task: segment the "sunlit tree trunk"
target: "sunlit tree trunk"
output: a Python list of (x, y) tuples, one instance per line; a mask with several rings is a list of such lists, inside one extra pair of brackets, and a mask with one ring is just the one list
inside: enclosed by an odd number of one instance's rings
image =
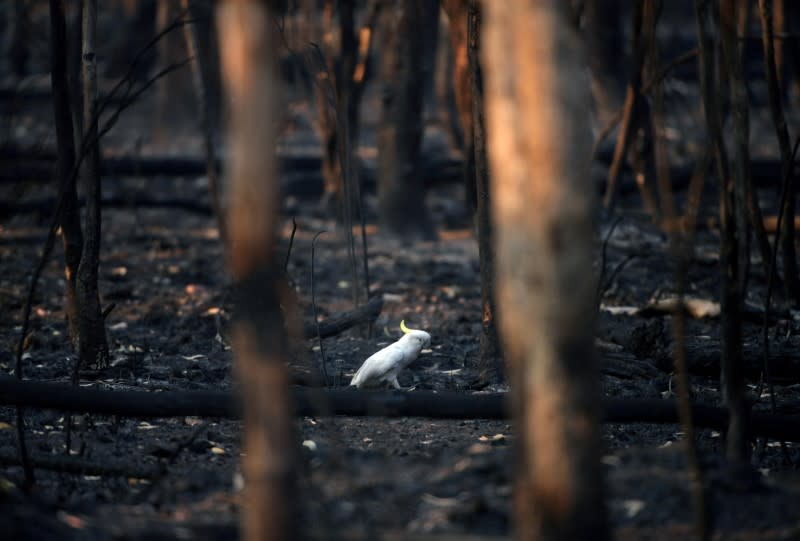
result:
[(281, 270), (273, 255), (273, 241), (279, 207), (278, 179), (274, 149), (278, 120), (280, 90), (277, 77), (276, 58), (279, 47), (277, 24), (265, 1), (229, 0), (218, 6), (217, 17), (221, 48), (221, 63), (229, 120), (228, 147), (230, 156), (227, 173), (230, 187), (228, 225), (229, 239), (229, 267), (235, 284), (237, 318), (233, 334), (243, 407), (244, 427), (242, 468), (245, 480), (242, 517), (243, 540), (256, 541), (293, 539), (296, 531), (294, 484), (294, 456), (287, 368), (287, 343), (281, 311), (281, 296), (286, 290)]
[(591, 101), (581, 42), (569, 23), (569, 3), (555, 0), (517, 0), (505, 2), (485, 1), (486, 15), (484, 61), (486, 84), (487, 129), (496, 248), (497, 297), (501, 337), (510, 365), (514, 417), (519, 435), (515, 476), (514, 514), (519, 539), (561, 540), (608, 539), (600, 460), (598, 368), (593, 346), (595, 284), (591, 276), (593, 187), (585, 163), (591, 147), (591, 134), (586, 125)]
[(435, 234), (425, 203), (425, 191), (420, 172), (420, 154), (422, 135), (422, 109), (424, 88), (422, 64), (424, 40), (414, 34), (423, 27), (425, 2), (421, 0), (397, 0), (393, 7), (384, 9), (381, 72), (383, 118), (378, 133), (378, 192), (381, 226), (390, 232), (406, 239), (433, 239)]

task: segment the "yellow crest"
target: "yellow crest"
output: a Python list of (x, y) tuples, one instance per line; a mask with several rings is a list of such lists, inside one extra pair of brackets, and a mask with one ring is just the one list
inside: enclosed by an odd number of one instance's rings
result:
[(413, 329), (409, 329), (409, 328), (405, 326), (404, 320), (401, 320), (400, 328), (404, 334), (408, 334), (408, 333), (412, 332)]

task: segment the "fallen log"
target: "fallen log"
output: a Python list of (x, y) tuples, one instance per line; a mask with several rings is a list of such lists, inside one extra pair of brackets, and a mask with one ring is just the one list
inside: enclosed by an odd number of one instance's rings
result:
[[(713, 338), (701, 341), (689, 341), (686, 345), (686, 352), (688, 369), (691, 374), (709, 377), (719, 377), (720, 371), (720, 343), (718, 339)], [(797, 355), (796, 344), (772, 345), (769, 360), (769, 372), (773, 382), (784, 384), (797, 382), (800, 378), (800, 359)], [(744, 375), (749, 379), (758, 380), (763, 377), (764, 370), (761, 343), (748, 343), (744, 345), (743, 362)], [(672, 372), (673, 349), (671, 345), (661, 355), (656, 358), (656, 366), (664, 372)]]
[[(375, 320), (380, 313), (384, 302), (382, 296), (378, 296), (372, 298), (365, 304), (351, 311), (336, 314), (319, 323), (319, 335), (324, 338), (336, 335), (354, 326), (371, 322)], [(306, 339), (315, 338), (318, 336), (316, 323), (308, 321), (304, 323), (304, 335)]]
[[(165, 392), (123, 391), (77, 388), (62, 384), (21, 381), (5, 376), (0, 379), (0, 406), (20, 406), (105, 415), (118, 415), (137, 418), (154, 418), (188, 416), (239, 418), (240, 411), (233, 393), (222, 391), (187, 391)], [(302, 416), (343, 415), (350, 416), (417, 417), (448, 419), (505, 419), (509, 417), (508, 393), (484, 393), (376, 391), (369, 392), (346, 389), (316, 389), (292, 387), (295, 415)], [(638, 423), (671, 424), (679, 423), (675, 401), (655, 399), (607, 399), (604, 403), (602, 421), (606, 423)], [(751, 434), (786, 441), (800, 441), (800, 415), (778, 415), (759, 411), (750, 413)], [(695, 427), (723, 430), (727, 425), (727, 411), (721, 408), (697, 404), (692, 406)]]

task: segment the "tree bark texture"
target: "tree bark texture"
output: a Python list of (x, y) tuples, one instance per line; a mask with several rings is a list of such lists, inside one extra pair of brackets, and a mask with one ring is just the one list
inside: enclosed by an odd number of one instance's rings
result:
[(424, 89), (422, 64), (424, 41), (414, 34), (423, 25), (425, 1), (421, 0), (397, 0), (383, 12), (383, 42), (381, 72), (383, 120), (378, 132), (378, 191), (380, 223), (386, 230), (405, 239), (433, 239), (436, 235), (425, 204), (425, 191), (420, 172), (420, 151), (423, 128), (422, 123), (422, 109)]
[(103, 364), (107, 361), (108, 351), (104, 320), (99, 299), (98, 276), (101, 230), (101, 170), (100, 166), (101, 154), (98, 136), (97, 106), (98, 100), (96, 51), (96, 24), (97, 0), (82, 0), (82, 37), (83, 123), (85, 130), (81, 147), (87, 154), (82, 167), (82, 180), (86, 203), (85, 212), (84, 242), (78, 270), (76, 289), (79, 318), (79, 361), (81, 365)]
[(235, 284), (237, 313), (233, 339), (244, 414), (244, 424), (242, 468), (246, 484), (242, 520), (243, 539), (254, 541), (293, 539), (296, 535), (294, 480), (294, 456), (287, 370), (287, 344), (281, 311), (281, 270), (273, 255), (273, 240), (279, 206), (278, 180), (274, 147), (278, 122), (279, 88), (276, 59), (279, 47), (277, 25), (267, 3), (254, 0), (228, 0), (219, 5), (217, 12), (218, 33), (220, 37), (223, 80), (229, 112), (228, 148), (231, 154), (227, 172), (230, 184), (230, 208), (227, 221), (229, 232), (229, 268)]
[(517, 534), (520, 539), (563, 540), (608, 539), (608, 532), (600, 458), (598, 368), (592, 340), (595, 321), (595, 285), (591, 275), (593, 193), (585, 161), (591, 148), (591, 132), (584, 126), (590, 110), (589, 82), (584, 73), (582, 44), (571, 24), (568, 2), (518, 0), (511, 2), (486, 2), (484, 59), (489, 160), (491, 169), (492, 208), (497, 250), (495, 263), (501, 340), (509, 361), (513, 398), (512, 409), (519, 435), (514, 502)]
[(494, 262), (490, 203), (489, 176), (486, 152), (486, 142), (482, 71), (480, 66), (481, 10), (477, 0), (468, 0), (468, 38), (467, 43), (471, 85), (473, 124), (474, 170), (472, 180), (476, 187), (477, 198), (477, 231), (479, 250), (482, 312), (479, 356), (479, 364), (480, 378), (483, 382), (494, 383), (502, 380), (505, 373), (502, 354), (497, 333), (494, 282)]
[(65, 308), (70, 340), (74, 349), (78, 350), (79, 342), (78, 313), (76, 293), (77, 274), (83, 248), (83, 241), (77, 197), (76, 178), (73, 172), (76, 160), (75, 153), (75, 145), (67, 70), (67, 38), (64, 0), (50, 0), (50, 44), (51, 78), (56, 136), (58, 148), (57, 175), (60, 191), (63, 195), (63, 205), (61, 209), (59, 223), (65, 255)]

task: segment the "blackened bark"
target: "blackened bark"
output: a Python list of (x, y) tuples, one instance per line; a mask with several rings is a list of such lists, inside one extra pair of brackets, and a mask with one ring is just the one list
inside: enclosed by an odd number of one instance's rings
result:
[(76, 291), (79, 314), (79, 361), (82, 366), (106, 363), (108, 354), (104, 320), (101, 309), (98, 285), (98, 274), (101, 233), (101, 187), (100, 166), (101, 154), (98, 136), (97, 107), (96, 20), (97, 0), (83, 0), (82, 31), (83, 124), (86, 128), (82, 147), (87, 154), (82, 167), (82, 179), (86, 201), (85, 215), (84, 242), (77, 277)]
[(486, 137), (484, 121), (483, 77), (480, 65), (481, 10), (477, 0), (469, 0), (468, 21), (468, 38), (467, 42), (472, 93), (474, 164), (474, 174), (473, 181), (476, 187), (477, 199), (477, 231), (479, 250), (482, 312), (479, 356), (480, 381), (487, 383), (494, 383), (502, 380), (505, 372), (497, 331), (494, 286), (494, 261), (491, 219), (489, 177), (486, 149)]
[[(374, 0), (369, 7), (364, 25), (358, 30), (355, 25), (354, 2), (339, 0), (336, 4), (339, 17), (339, 51), (330, 46), (325, 48), (325, 66), (317, 75), (316, 95), (323, 151), (322, 168), (324, 183), (323, 206), (335, 211), (343, 224), (358, 215), (360, 186), (360, 163), (358, 155), (359, 137), (359, 112), (365, 84), (376, 21), (382, 3)], [(333, 18), (334, 1), (328, 0), (324, 8), (322, 33), (329, 35)], [(315, 13), (315, 6), (309, 4), (307, 11), (312, 18)]]
[(727, 159), (722, 134), (720, 94), (719, 82), (715, 76), (719, 59), (717, 44), (719, 40), (719, 14), (714, 4), (709, 0), (695, 0), (695, 11), (699, 48), (699, 62), (701, 93), (703, 98), (707, 128), (714, 146), (720, 185), (720, 247), (721, 363), (721, 384), (723, 401), (731, 413), (727, 438), (728, 459), (741, 463), (746, 459), (746, 443), (742, 340), (742, 311), (743, 307), (740, 253), (742, 246), (740, 235), (747, 233), (737, 230), (737, 200), (732, 178), (728, 173)]
[(76, 187), (76, 178), (73, 172), (76, 160), (75, 155), (75, 147), (67, 70), (67, 44), (64, 0), (49, 0), (51, 38), (50, 36), (51, 79), (56, 135), (58, 150), (57, 175), (60, 191), (64, 193), (64, 201), (59, 223), (65, 253), (65, 281), (66, 297), (65, 308), (70, 338), (73, 348), (77, 350), (79, 345), (78, 312), (76, 294), (77, 273), (83, 249), (83, 239), (81, 229)]
[(30, 23), (28, 13), (28, 8), (25, 0), (6, 0), (5, 4), (6, 16), (6, 32), (3, 44), (3, 52), (7, 59), (11, 72), (18, 77), (26, 75), (29, 56), (29, 50), (26, 42), (30, 31)]
[(478, 206), (475, 179), (475, 153), (473, 136), (472, 85), (470, 79), (470, 69), (467, 48), (467, 0), (443, 0), (442, 6), (449, 19), (449, 34), (453, 58), (452, 86), (460, 131), (460, 138), (455, 138), (463, 154), (463, 163), (465, 194), (465, 208), (470, 216), (474, 216)]
[(424, 87), (423, 102), (423, 115), (425, 119), (435, 118), (438, 107), (435, 83), (436, 66), (438, 57), (440, 0), (425, 0), (425, 9), (424, 25), (422, 37), (425, 41), (422, 66)]
[(624, 82), (624, 70), (619, 69), (624, 60), (623, 34), (621, 22), (623, 3), (619, 0), (589, 0), (584, 4), (585, 30), (588, 55), (592, 78), (592, 90), (600, 127), (604, 127), (620, 110), (623, 102), (625, 89)]
[[(772, 4), (771, 0), (759, 0), (759, 7), (762, 29), (762, 41), (764, 52), (766, 77), (768, 85), (768, 98), (771, 114), (778, 140), (784, 174), (783, 178), (790, 178), (787, 173), (792, 167), (789, 135), (783, 109), (783, 101), (779, 85), (775, 61), (774, 38), (770, 13)], [(795, 306), (800, 305), (800, 277), (798, 273), (797, 258), (795, 246), (795, 231), (794, 224), (796, 197), (795, 183), (790, 181), (787, 188), (787, 195), (783, 209), (784, 216), (781, 234), (781, 247), (783, 251), (783, 270), (786, 287)]]
[[(644, 2), (636, 2), (632, 11), (632, 30), (631, 45), (632, 51), (631, 66), (622, 115), (612, 162), (609, 168), (608, 180), (604, 200), (604, 205), (608, 211), (612, 211), (616, 199), (617, 183), (625, 157), (628, 156), (632, 166), (637, 186), (640, 192), (645, 208), (655, 221), (658, 222), (658, 208), (647, 182), (648, 178), (653, 179), (654, 169), (652, 153), (646, 150), (652, 139), (651, 132), (649, 108), (647, 101), (642, 99), (640, 90), (645, 62), (647, 36), (643, 27), (644, 15)], [(640, 127), (643, 135), (639, 136)], [(640, 148), (636, 148), (637, 141)]]
[[(224, 246), (227, 236), (224, 216), (220, 201), (216, 159), (216, 151), (214, 143), (214, 109), (208, 99), (213, 93), (209, 91), (209, 80), (207, 63), (208, 55), (201, 55), (200, 43), (201, 41), (200, 30), (197, 22), (193, 21), (184, 25), (184, 37), (189, 55), (192, 59), (193, 86), (196, 99), (200, 127), (203, 132), (204, 151), (206, 160), (206, 173), (209, 182), (210, 202), (216, 219), (220, 237)], [(182, 9), (191, 19), (195, 18), (193, 14), (196, 10), (189, 0), (181, 0)], [(206, 31), (206, 37), (210, 33)]]
[(425, 1), (421, 0), (399, 0), (392, 8), (384, 11), (382, 63), (381, 70), (383, 120), (378, 132), (378, 194), (381, 226), (390, 232), (408, 240), (419, 239), (434, 239), (436, 235), (425, 204), (425, 191), (420, 172), (420, 152), (422, 133), (422, 106), (424, 87), (421, 68), (422, 64), (424, 40), (419, 39), (413, 34), (423, 26)]
[[(747, 275), (750, 261), (750, 248), (748, 230), (748, 207), (751, 214), (750, 221), (753, 225), (762, 250), (762, 257), (766, 256), (765, 264), (768, 265), (771, 254), (756, 196), (753, 192), (750, 174), (749, 133), (749, 103), (743, 62), (737, 36), (740, 29), (740, 12), (748, 8), (743, 0), (721, 0), (720, 5), (720, 30), (722, 54), (727, 75), (731, 113), (733, 120), (734, 155), (731, 170), (733, 174), (729, 182), (729, 189), (732, 189), (732, 200), (734, 204), (735, 236), (737, 244), (738, 275), (737, 280), (742, 304), (740, 310), (744, 309), (743, 303), (746, 296)], [(744, 382), (742, 378), (740, 394), (744, 395)]]

